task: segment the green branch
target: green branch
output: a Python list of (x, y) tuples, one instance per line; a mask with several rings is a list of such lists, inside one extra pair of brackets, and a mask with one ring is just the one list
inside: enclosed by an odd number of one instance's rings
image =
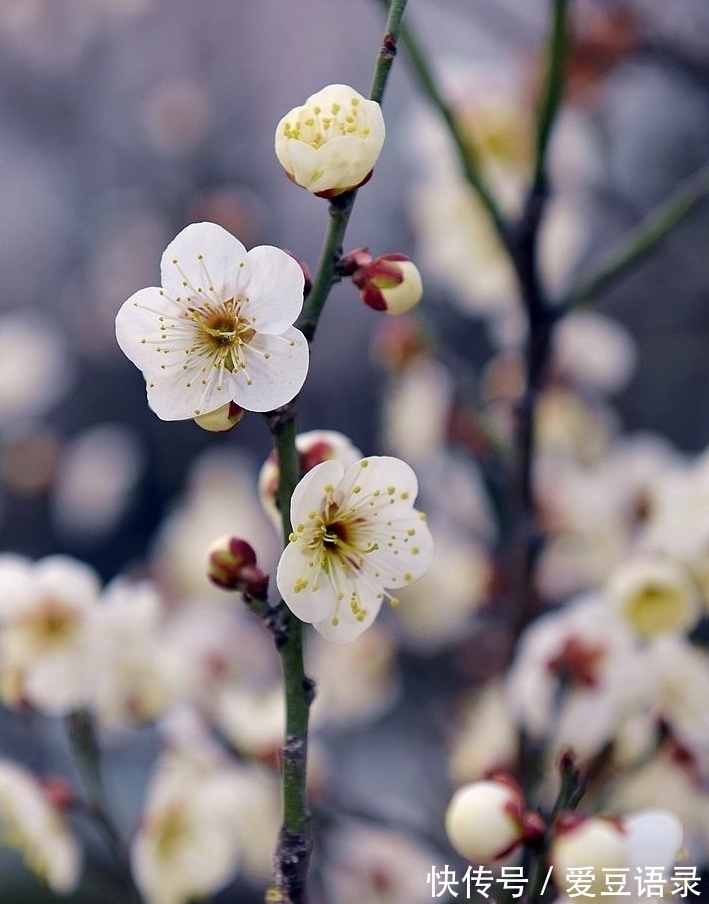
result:
[(409, 62), (422, 91), (436, 109), (444, 121), (456, 148), (463, 173), (467, 181), (476, 192), (500, 237), (505, 238), (507, 230), (503, 215), (492, 193), (482, 176), (475, 152), (463, 131), (453, 109), (442, 93), (433, 74), (432, 68), (420, 43), (410, 27), (404, 26), (401, 31), (401, 42), (406, 50)]
[(547, 188), (546, 160), (549, 143), (558, 111), (560, 107), (563, 94), (567, 38), (567, 20), (568, 0), (554, 0), (550, 37), (548, 46), (544, 86), (537, 121), (534, 164), (531, 194), (545, 193)]
[(559, 316), (588, 302), (649, 255), (698, 205), (709, 193), (709, 162), (707, 162), (663, 202), (653, 210), (633, 229), (620, 239), (617, 245), (604, 259), (594, 273), (582, 280), (568, 292), (561, 302)]
[[(298, 904), (305, 900), (305, 885), (312, 843), (310, 834), (306, 790), (308, 723), (314, 688), (313, 682), (305, 675), (303, 656), (303, 624), (281, 601), (269, 616), (271, 628), (280, 654), (284, 684), (286, 719), (282, 769), (283, 819), (274, 858), (274, 883), (268, 894), (269, 900)], [(341, 278), (338, 270), (344, 237), (357, 193), (354, 189), (332, 199), (329, 206), (329, 221), (313, 284), (296, 325), (311, 343), (332, 286)], [(290, 520), (290, 505), (293, 492), (300, 477), (299, 459), (295, 444), (296, 432), (295, 404), (291, 403), (265, 416), (276, 446), (279, 465), (278, 504), (281, 514), (284, 542), (287, 543), (292, 527)], [(385, 33), (375, 66), (369, 98), (379, 102), (383, 95), (396, 51), (406, 0), (391, 0)]]
[(126, 886), (129, 901), (135, 904), (142, 904), (142, 897), (133, 880), (126, 850), (119, 832), (109, 814), (109, 809), (105, 800), (100, 764), (101, 755), (93, 717), (88, 710), (82, 709), (66, 715), (64, 722), (73, 755), (80, 773), (86, 796), (86, 807), (83, 811), (93, 819), (101, 829), (121, 870), (121, 879)]
[[(332, 286), (339, 281), (338, 265), (342, 255), (342, 243), (357, 194), (357, 189), (337, 195), (330, 202), (328, 227), (312, 287), (296, 325), (310, 342), (313, 338), (323, 309)], [(402, 30), (402, 19), (408, 0), (392, 0), (391, 4), (387, 4), (389, 11), (381, 47), (376, 61), (369, 94), (369, 99), (380, 103), (383, 97), (392, 64), (397, 52), (397, 46)]]

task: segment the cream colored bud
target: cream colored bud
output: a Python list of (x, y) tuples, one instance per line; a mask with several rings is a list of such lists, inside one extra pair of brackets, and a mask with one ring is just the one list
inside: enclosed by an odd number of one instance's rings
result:
[(511, 783), (501, 780), (477, 781), (462, 787), (455, 792), (448, 806), (445, 816), (445, 829), (450, 842), (459, 854), (469, 860), (480, 863), (490, 863), (502, 858), (523, 842), (525, 833), (522, 821), (523, 801), (520, 791)]
[(368, 180), (381, 151), (385, 135), (384, 122), (379, 104), (365, 98), (349, 86), (336, 84), (327, 86), (307, 99), (304, 104), (291, 110), (278, 124), (275, 137), (275, 151), (279, 161), (292, 181), (319, 196), (328, 198), (358, 187)]
[(421, 275), (415, 264), (410, 261), (401, 261), (394, 264), (400, 272), (402, 279), (400, 283), (390, 287), (380, 288), (380, 292), (386, 305), (384, 309), (385, 313), (392, 315), (404, 314), (418, 304), (422, 297), (423, 287)]
[(605, 882), (606, 871), (629, 869), (630, 864), (624, 829), (619, 822), (603, 817), (582, 818), (569, 826), (562, 827), (554, 837), (550, 847), (549, 858), (554, 870), (555, 880), (558, 890), (563, 894), (567, 886), (572, 884), (574, 872), (586, 867), (588, 876), (584, 880), (584, 887), (588, 886), (588, 894), (598, 896), (607, 888)]
[(195, 423), (204, 430), (211, 432), (227, 432), (239, 423), (245, 414), (245, 410), (232, 401), (221, 407), (198, 417), (194, 418)]

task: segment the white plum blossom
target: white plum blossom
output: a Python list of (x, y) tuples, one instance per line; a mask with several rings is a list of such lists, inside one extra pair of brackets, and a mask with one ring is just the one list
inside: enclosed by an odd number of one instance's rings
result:
[(163, 421), (198, 418), (232, 402), (249, 411), (270, 411), (292, 400), (302, 386), (308, 369), (309, 355), (306, 338), (292, 326), (302, 307), (304, 278), (300, 265), (286, 252), (271, 246), (259, 246), (247, 251), (240, 241), (215, 223), (200, 223), (188, 225), (167, 247), (161, 261), (162, 288), (152, 287), (138, 291), (122, 305), (116, 319), (116, 337), (123, 352), (145, 375), (149, 406)]
[(643, 554), (629, 557), (617, 566), (608, 578), (607, 591), (610, 599), (625, 622), (642, 637), (650, 638), (669, 633), (689, 631), (695, 626), (702, 614), (702, 602), (696, 585), (689, 570), (679, 561), (670, 556)]
[(433, 558), (433, 542), (423, 514), (412, 507), (419, 487), (413, 470), (401, 460), (387, 456), (363, 458), (346, 469), (339, 461), (325, 461), (307, 473), (295, 489), (291, 502), (292, 532), (277, 569), (277, 583), (284, 600), (297, 617), (312, 624), (325, 638), (338, 642), (351, 642), (372, 623), (388, 594), (385, 589), (397, 589), (408, 585), (425, 573)]
[(533, 739), (546, 741), (550, 749), (556, 751), (570, 748), (583, 759), (593, 756), (609, 742), (626, 719), (637, 711), (645, 698), (647, 677), (632, 634), (620, 619), (616, 618), (606, 598), (601, 594), (592, 592), (581, 596), (563, 609), (551, 612), (533, 622), (522, 635), (506, 683), (507, 700), (512, 717)]
[(238, 866), (241, 845), (238, 821), (245, 783), (240, 769), (229, 761), (205, 739), (196, 734), (189, 749), (170, 749), (159, 759), (149, 787), (140, 825), (131, 845), (130, 860), (134, 878), (147, 904), (182, 904), (195, 898), (207, 897), (230, 881)]
[(431, 901), (430, 873), (437, 851), (408, 832), (398, 832), (365, 822), (346, 821), (328, 836), (328, 856), (323, 866), (322, 880), (325, 891), (325, 900), (345, 904), (426, 904)]
[(91, 639), (89, 658), (92, 675), (89, 690), (90, 704), (102, 727), (115, 730), (154, 719), (175, 702), (179, 682), (177, 669), (173, 665), (164, 644), (163, 624), (166, 612), (163, 602), (156, 588), (148, 582), (133, 583), (119, 577), (108, 586), (92, 613), (90, 625)]
[(79, 845), (60, 809), (52, 801), (50, 795), (36, 778), (22, 766), (8, 760), (1, 760), (0, 765), (0, 840), (2, 844), (17, 848), (23, 853), (26, 865), (33, 872), (57, 894), (67, 894), (75, 888), (81, 874), (82, 854)]
[(319, 196), (331, 197), (361, 185), (368, 179), (379, 156), (385, 138), (385, 126), (380, 106), (377, 102), (366, 99), (348, 85), (334, 84), (325, 87), (308, 98), (304, 104), (293, 109), (282, 118), (276, 129), (275, 151), (279, 161), (292, 181)]
[(91, 568), (78, 560), (59, 555), (47, 557), (34, 563), (19, 556), (8, 554), (0, 557), (0, 584), (3, 589), (0, 601), (0, 695), (5, 703), (11, 705), (29, 704), (48, 714), (65, 714), (86, 704), (89, 696), (89, 668), (87, 660), (90, 647), (89, 625), (91, 613), (100, 591), (100, 580)]

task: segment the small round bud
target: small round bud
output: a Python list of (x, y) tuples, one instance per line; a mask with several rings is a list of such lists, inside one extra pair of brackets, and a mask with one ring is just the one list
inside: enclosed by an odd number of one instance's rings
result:
[(41, 780), (41, 786), (48, 799), (53, 806), (60, 810), (68, 810), (76, 803), (76, 795), (71, 785), (64, 778), (52, 776)]
[(208, 551), (208, 578), (216, 585), (226, 590), (236, 590), (252, 597), (265, 599), (268, 586), (268, 576), (258, 568), (256, 554), (250, 544), (240, 538), (225, 536), (213, 542)]
[(232, 401), (219, 408), (193, 419), (195, 423), (203, 429), (210, 432), (228, 432), (239, 423), (245, 414), (245, 410)]
[[(450, 842), (457, 852), (467, 859), (479, 863), (491, 863), (504, 857), (529, 838), (529, 827), (525, 825), (523, 796), (516, 784), (504, 775), (490, 780), (474, 782), (462, 787), (455, 792), (448, 806), (445, 816), (445, 828)], [(537, 835), (541, 832), (541, 825), (538, 831), (534, 828), (531, 833)]]
[(392, 372), (400, 372), (418, 358), (432, 356), (432, 344), (422, 325), (412, 316), (404, 316), (380, 321), (372, 341), (371, 354), (375, 362)]
[(382, 255), (359, 267), (352, 275), (352, 281), (359, 287), (361, 297), (364, 303), (376, 310), (392, 315), (399, 315), (407, 312), (420, 301), (423, 293), (422, 279), (417, 267), (403, 254), (392, 253)]
[(559, 820), (555, 828), (555, 833), (549, 849), (549, 859), (553, 867), (559, 891), (563, 893), (565, 877), (573, 875), (574, 871), (585, 867), (588, 871), (588, 878), (584, 879), (584, 885), (589, 884), (588, 894), (598, 895), (605, 889), (605, 870), (627, 870), (630, 866), (624, 828), (620, 822), (607, 817), (597, 816), (585, 818), (572, 815)]

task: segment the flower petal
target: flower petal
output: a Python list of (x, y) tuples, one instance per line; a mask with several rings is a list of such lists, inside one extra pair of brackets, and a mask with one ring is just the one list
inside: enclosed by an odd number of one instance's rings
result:
[(326, 496), (325, 486), (336, 486), (342, 478), (345, 470), (341, 462), (335, 459), (331, 459), (320, 463), (310, 470), (300, 481), (293, 492), (291, 502), (291, 518), (294, 530), (299, 522), (307, 522), (311, 511), (320, 512), (323, 507)]
[(658, 809), (649, 809), (636, 812), (624, 818), (623, 823), (626, 833), (626, 843), (630, 860), (631, 871), (635, 872), (651, 866), (669, 870), (674, 864), (679, 854), (683, 840), (683, 828), (681, 823), (673, 813)]
[(257, 333), (244, 349), (245, 369), (231, 374), (230, 385), (231, 398), (242, 407), (251, 411), (270, 411), (291, 401), (302, 388), (309, 367), (309, 349), (307, 341), (299, 330), (291, 326), (280, 335)]
[[(160, 288), (148, 287), (137, 292), (122, 305), (116, 317), (116, 335), (119, 346), (132, 363), (142, 370), (156, 371), (163, 362), (164, 348), (172, 348), (173, 344), (172, 337), (168, 338), (165, 331), (165, 324), (177, 321), (180, 317), (182, 306), (168, 299)], [(164, 346), (160, 343), (164, 335), (166, 342)], [(183, 346), (188, 347), (190, 342), (184, 341)]]
[(337, 608), (337, 591), (330, 581), (323, 577), (318, 590), (313, 590), (311, 582), (318, 568), (316, 553), (309, 555), (300, 544), (290, 543), (283, 551), (277, 568), (276, 581), (279, 590), (290, 610), (304, 622), (310, 623), (331, 617)]
[(293, 257), (279, 248), (264, 245), (253, 248), (247, 254), (246, 281), (239, 291), (250, 296), (249, 314), (253, 316), (253, 326), (261, 333), (282, 334), (294, 323), (302, 308), (303, 300), (304, 274), (301, 267)]
[(161, 275), (162, 285), (166, 293), (173, 298), (203, 296), (224, 300), (235, 296), (247, 256), (246, 249), (240, 241), (216, 223), (204, 223), (188, 224), (167, 247), (161, 259)]
[(384, 595), (378, 587), (370, 582), (365, 577), (361, 576), (353, 582), (356, 589), (359, 615), (355, 615), (347, 600), (343, 600), (338, 607), (336, 618), (329, 617), (314, 623), (314, 628), (327, 640), (338, 643), (349, 643), (357, 639), (375, 620), (382, 606)]

